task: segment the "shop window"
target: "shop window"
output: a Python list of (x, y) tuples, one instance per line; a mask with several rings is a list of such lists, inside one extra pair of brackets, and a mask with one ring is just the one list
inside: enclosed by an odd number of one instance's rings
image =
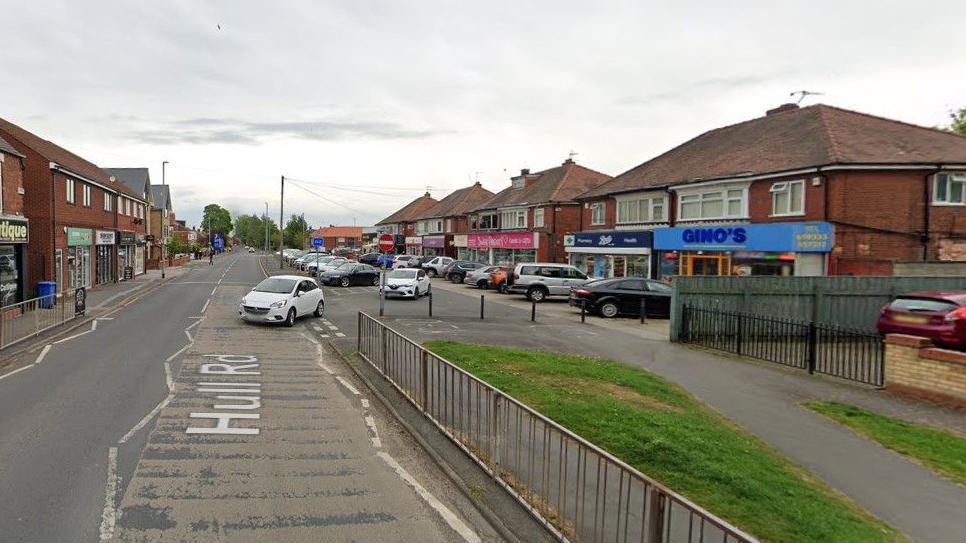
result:
[(732, 218), (743, 218), (745, 214), (745, 204), (746, 188), (718, 190), (698, 193), (681, 194), (678, 199), (678, 215), (680, 220), (702, 220)]
[(798, 180), (796, 181), (786, 181), (774, 183), (770, 190), (772, 197), (772, 215), (778, 216), (785, 215), (802, 215), (804, 208), (804, 180)]
[(933, 204), (950, 204), (961, 205), (966, 204), (966, 173), (940, 173), (935, 175), (933, 198)]
[(10, 245), (0, 246), (0, 305), (5, 306), (11, 305), (20, 301), (19, 296), (19, 287), (20, 281), (17, 263), (16, 251), (16, 247)]
[(66, 201), (71, 204), (75, 203), (75, 183), (73, 179), (69, 178), (66, 181)]
[(545, 211), (544, 208), (534, 208), (534, 228), (544, 227), (544, 215)]
[(601, 225), (605, 224), (605, 210), (604, 203), (599, 202), (590, 205), (590, 225)]

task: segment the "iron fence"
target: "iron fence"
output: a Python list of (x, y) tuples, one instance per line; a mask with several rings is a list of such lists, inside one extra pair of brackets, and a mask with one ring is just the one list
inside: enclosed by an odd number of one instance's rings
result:
[(716, 308), (696, 307), (686, 303), (682, 308), (680, 341), (802, 369), (875, 386), (884, 386), (884, 345), (879, 334), (838, 326), (741, 312)]
[(34, 298), (0, 308), (0, 349), (8, 347), (62, 324), (75, 318), (75, 302), (76, 290), (70, 290), (54, 295)]
[(358, 350), (362, 356), (416, 407), (562, 541), (660, 543), (753, 542), (757, 540), (499, 390), (417, 344), (362, 311), (358, 316)]

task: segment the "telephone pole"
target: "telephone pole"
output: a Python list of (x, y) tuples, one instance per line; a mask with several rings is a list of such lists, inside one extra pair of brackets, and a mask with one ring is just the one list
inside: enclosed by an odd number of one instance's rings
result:
[(265, 212), (263, 216), (263, 220), (265, 224), (265, 229), (264, 250), (267, 252), (269, 249), (269, 225), (268, 221), (269, 219), (268, 202), (265, 202)]
[(283, 224), (284, 216), (284, 174), (281, 177), (280, 206), (280, 221), (279, 225), (280, 231), (280, 269), (284, 266), (284, 228)]

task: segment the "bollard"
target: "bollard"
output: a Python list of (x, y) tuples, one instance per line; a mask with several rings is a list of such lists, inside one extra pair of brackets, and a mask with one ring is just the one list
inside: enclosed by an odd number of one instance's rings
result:
[(585, 323), (586, 306), (585, 302), (581, 301), (580, 305), (581, 309), (581, 324)]
[(642, 297), (640, 304), (640, 320), (641, 324), (646, 324), (646, 298)]
[(380, 278), (380, 301), (379, 316), (382, 317), (384, 316), (385, 300), (385, 273), (383, 272)]
[(532, 301), (531, 301), (531, 322), (535, 322), (536, 302)]
[(428, 316), (431, 317), (433, 316), (433, 295), (431, 289), (428, 295)]
[(480, 319), (483, 320), (484, 318), (484, 295), (480, 295)]

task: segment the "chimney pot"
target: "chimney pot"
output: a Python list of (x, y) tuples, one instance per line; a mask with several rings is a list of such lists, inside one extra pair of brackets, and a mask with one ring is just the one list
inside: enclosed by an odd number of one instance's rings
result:
[(766, 111), (766, 116), (771, 116), (771, 115), (799, 109), (798, 104), (792, 103), (786, 103), (774, 108)]
[(526, 175), (530, 174), (530, 169), (528, 168), (524, 168), (522, 169), (521, 170), (521, 175)]

